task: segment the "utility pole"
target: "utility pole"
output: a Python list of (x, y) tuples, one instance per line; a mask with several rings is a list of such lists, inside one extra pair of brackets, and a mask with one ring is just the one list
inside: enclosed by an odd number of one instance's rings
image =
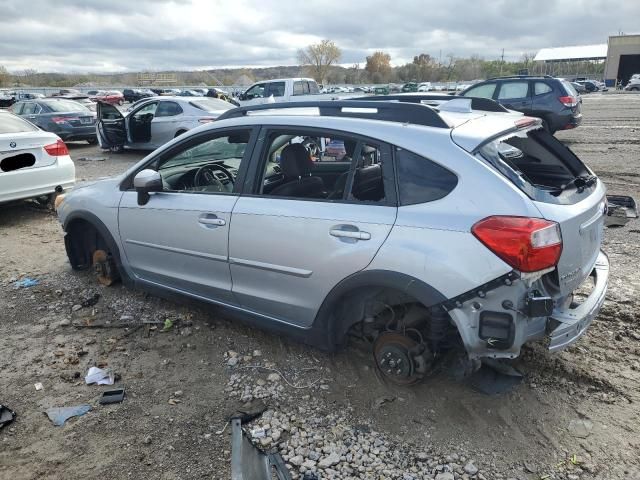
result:
[(503, 47), (501, 56), (500, 71), (500, 75), (501, 77), (503, 72), (504, 56), (504, 49)]

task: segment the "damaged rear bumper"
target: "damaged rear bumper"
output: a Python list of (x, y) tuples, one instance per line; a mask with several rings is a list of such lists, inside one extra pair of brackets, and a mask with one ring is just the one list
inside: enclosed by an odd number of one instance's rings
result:
[(564, 349), (578, 340), (586, 331), (599, 312), (605, 300), (610, 269), (608, 257), (601, 250), (591, 275), (594, 280), (594, 286), (589, 296), (580, 304), (574, 308), (554, 309), (549, 322), (555, 326), (549, 333), (549, 343), (548, 347), (551, 352)]

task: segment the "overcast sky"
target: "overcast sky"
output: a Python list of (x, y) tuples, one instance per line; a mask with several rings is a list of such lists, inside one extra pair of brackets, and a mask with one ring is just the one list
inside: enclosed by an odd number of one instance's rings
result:
[(457, 56), (476, 54), (488, 59), (498, 58), (504, 47), (506, 59), (516, 60), (525, 52), (534, 52), (544, 47), (605, 43), (608, 36), (619, 32), (640, 33), (640, 0), (602, 1), (596, 0), (344, 0), (73, 0), (0, 0), (0, 64), (12, 71), (35, 69), (41, 72), (106, 72), (224, 67), (294, 65), (299, 48), (326, 38), (333, 40), (343, 49), (342, 64), (363, 63), (366, 56), (379, 49), (390, 53), (394, 64), (403, 64), (421, 51), (435, 56), (453, 54)]

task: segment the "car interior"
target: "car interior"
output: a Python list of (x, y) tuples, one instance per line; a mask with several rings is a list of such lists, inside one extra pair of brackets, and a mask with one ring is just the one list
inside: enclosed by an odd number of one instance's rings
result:
[(227, 193), (232, 193), (241, 162), (250, 137), (250, 131), (246, 130), (215, 138), (189, 148), (172, 157), (165, 160), (159, 165), (158, 170), (162, 178), (165, 191)]
[[(314, 136), (293, 133), (287, 134), (278, 133), (271, 136), (269, 144), (261, 189), (260, 193), (264, 195), (303, 198), (336, 200), (345, 199), (375, 202), (384, 201), (384, 189), (380, 151), (377, 147), (352, 139), (329, 136)], [(351, 189), (346, 188), (351, 183)]]
[[(265, 153), (263, 173), (258, 194), (277, 197), (337, 200), (341, 199), (371, 202), (380, 202), (385, 200), (380, 149), (375, 146), (351, 139), (291, 133), (275, 133), (269, 136)], [(241, 131), (225, 136), (217, 137), (192, 147), (162, 162), (158, 167), (166, 191), (182, 191), (224, 193), (232, 192), (238, 172), (250, 135), (250, 131)]]
[(131, 115), (129, 119), (129, 129), (131, 137), (131, 141), (134, 143), (145, 143), (151, 141), (151, 123), (155, 115), (156, 110), (158, 107), (157, 101), (146, 105)]

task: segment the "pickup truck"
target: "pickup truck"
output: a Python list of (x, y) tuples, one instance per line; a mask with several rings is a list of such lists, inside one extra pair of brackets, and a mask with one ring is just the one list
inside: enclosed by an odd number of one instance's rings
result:
[(334, 94), (322, 94), (315, 80), (308, 78), (287, 78), (285, 79), (277, 79), (259, 82), (252, 85), (237, 98), (241, 106), (254, 105), (268, 103), (275, 103), (295, 101), (312, 101), (337, 99), (339, 97)]

